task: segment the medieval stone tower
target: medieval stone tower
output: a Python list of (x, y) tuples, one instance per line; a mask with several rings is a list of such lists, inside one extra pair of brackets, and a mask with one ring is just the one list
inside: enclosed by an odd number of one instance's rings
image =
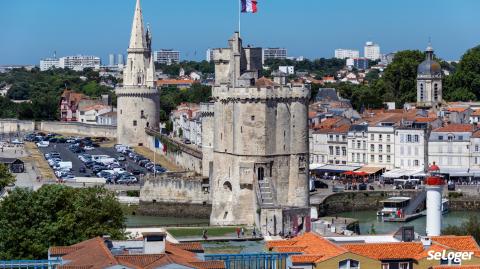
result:
[(437, 108), (443, 102), (442, 93), (443, 90), (442, 85), (442, 71), (441, 66), (438, 62), (434, 60), (434, 52), (433, 48), (429, 45), (425, 51), (426, 55), (426, 59), (418, 66), (417, 71), (417, 107), (422, 108)]
[(149, 29), (145, 31), (143, 21), (140, 0), (137, 0), (132, 27), (131, 36), (126, 65), (123, 71), (123, 86), (116, 89), (117, 101), (117, 135), (118, 143), (130, 145), (139, 145), (146, 142), (145, 127), (158, 128), (159, 120), (159, 94), (155, 84), (155, 69), (151, 49), (151, 33)]
[(210, 221), (212, 225), (260, 225), (262, 232), (274, 234), (282, 230), (282, 224), (304, 221), (309, 202), (308, 191), (308, 130), (307, 115), (310, 90), (303, 85), (280, 85), (268, 79), (257, 77), (262, 67), (262, 48), (243, 47), (239, 34), (235, 33), (229, 41), (229, 48), (214, 49), (215, 75), (215, 84), (212, 90), (213, 105), (213, 119), (210, 130), (203, 129), (204, 136), (211, 136), (213, 140), (211, 159), (205, 158), (203, 166), (211, 168), (211, 172), (203, 171), (211, 175), (212, 212)]

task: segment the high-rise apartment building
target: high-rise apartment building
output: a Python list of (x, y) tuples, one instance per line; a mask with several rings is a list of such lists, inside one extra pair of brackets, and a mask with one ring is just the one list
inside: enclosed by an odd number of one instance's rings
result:
[(359, 58), (359, 52), (358, 50), (344, 49), (336, 49), (335, 52), (335, 58), (342, 59), (355, 58)]
[(60, 68), (59, 59), (54, 57), (55, 58), (45, 58), (40, 60), (40, 69), (41, 71), (45, 71), (54, 68)]
[(100, 67), (101, 62), (99, 57), (95, 56), (90, 56), (78, 55), (76, 56), (71, 56), (61, 57), (59, 60), (59, 67), (62, 68), (67, 68), (78, 71), (82, 71), (83, 69), (88, 68), (99, 69)]
[(377, 60), (381, 58), (380, 47), (379, 45), (372, 42), (373, 41), (367, 41), (364, 48), (364, 57), (370, 60)]
[(263, 64), (266, 60), (271, 59), (286, 59), (287, 57), (287, 49), (283, 48), (266, 48), (264, 49), (263, 50)]
[(154, 61), (161, 64), (165, 64), (169, 65), (173, 63), (179, 63), (180, 59), (180, 52), (175, 50), (169, 49), (162, 49), (158, 51), (154, 51)]
[(115, 65), (115, 55), (113, 54), (109, 54), (109, 66), (111, 67)]

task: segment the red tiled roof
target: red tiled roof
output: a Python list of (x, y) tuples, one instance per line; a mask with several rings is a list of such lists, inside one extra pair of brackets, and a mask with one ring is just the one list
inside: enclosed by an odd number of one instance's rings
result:
[(431, 237), (432, 241), (459, 251), (467, 251), (478, 252), (480, 251), (480, 247), (472, 236), (458, 236), (450, 235), (448, 236), (443, 236)]
[(194, 80), (186, 79), (179, 80), (175, 79), (166, 79), (162, 80), (158, 80), (157, 83), (158, 86), (169, 85), (179, 85), (192, 84), (195, 82)]
[(79, 243), (71, 246), (79, 249), (70, 252), (62, 257), (61, 259), (71, 261), (67, 264), (63, 266), (69, 266), (67, 267), (60, 266), (61, 269), (66, 268), (82, 268), (101, 269), (115, 265), (119, 264), (110, 251), (106, 246), (104, 242), (100, 237), (96, 237)]
[(81, 248), (80, 246), (61, 246), (57, 247), (52, 247), (49, 249), (50, 255), (64, 255), (69, 253), (73, 251), (75, 251)]
[(255, 83), (255, 86), (258, 87), (263, 87), (274, 86), (278, 86), (279, 84), (274, 82), (271, 80), (265, 77), (260, 77), (262, 78), (257, 79)]
[(480, 116), (480, 109), (477, 109), (475, 110), (471, 113), (471, 116)]
[(190, 251), (202, 251), (204, 250), (201, 243), (199, 242), (192, 242), (188, 243), (181, 243), (175, 244), (173, 245), (183, 250)]
[(467, 107), (450, 107), (446, 109), (450, 112), (463, 112), (469, 108)]
[(342, 246), (352, 252), (357, 254), (375, 259), (381, 260), (386, 259), (412, 259), (424, 250), (422, 243), (418, 242), (400, 242), (396, 243), (383, 243), (351, 244), (347, 244)]
[(445, 126), (437, 128), (438, 129), (433, 130), (433, 132), (470, 132), (474, 131), (474, 126), (471, 124), (450, 124)]
[(431, 122), (437, 120), (436, 116), (435, 118), (431, 117), (419, 117), (415, 119), (415, 122), (422, 123), (426, 123)]

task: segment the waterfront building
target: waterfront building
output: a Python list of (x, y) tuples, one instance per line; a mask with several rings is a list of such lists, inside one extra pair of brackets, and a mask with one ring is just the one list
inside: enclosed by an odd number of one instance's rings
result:
[(368, 152), (367, 148), (368, 136), (368, 124), (356, 124), (351, 126), (348, 132), (347, 137), (347, 145), (348, 143), (347, 152), (347, 164), (351, 165), (362, 166), (368, 164)]
[(421, 172), (427, 168), (428, 164), (427, 154), (428, 138), (427, 128), (420, 128), (398, 127), (395, 131), (395, 148), (394, 155), (395, 163), (394, 167), (397, 169), (401, 169)]
[(308, 230), (310, 218), (308, 187), (308, 128), (307, 123), (308, 103), (310, 92), (304, 84), (281, 85), (263, 77), (259, 79), (259, 72), (262, 68), (262, 48), (244, 47), (237, 31), (228, 42), (228, 48), (214, 49), (215, 71), (215, 84), (212, 89), (212, 97), (214, 109), (213, 125), (201, 131), (211, 133), (205, 136), (213, 137), (213, 148), (212, 161), (204, 157), (202, 166), (211, 168), (210, 184), (212, 195), (212, 211), (210, 221), (211, 225), (257, 225), (263, 234), (277, 234), (281, 232), (285, 234), (301, 228)]
[(426, 55), (426, 59), (418, 66), (417, 71), (417, 107), (424, 108), (432, 108), (438, 109), (441, 104), (442, 104), (443, 100), (442, 94), (443, 90), (442, 83), (442, 71), (441, 66), (438, 62), (434, 60), (434, 52), (433, 48), (429, 45), (425, 51)]
[(372, 42), (373, 41), (367, 41), (364, 47), (364, 57), (370, 60), (371, 60), (375, 61), (380, 59), (381, 58), (380, 47), (379, 45)]
[(59, 59), (54, 57), (55, 58), (45, 58), (40, 60), (40, 71), (44, 71), (55, 68), (60, 68), (60, 61)]
[(62, 68), (66, 68), (71, 69), (77, 71), (82, 71), (86, 68), (91, 68), (97, 70), (101, 67), (100, 66), (101, 62), (99, 57), (95, 56), (75, 55), (77, 56), (69, 56), (61, 57), (59, 60), (59, 67)]
[(470, 158), (470, 140), (472, 133), (477, 130), (472, 124), (451, 124), (433, 130), (430, 135), (428, 142), (428, 162), (431, 164), (435, 162), (440, 167), (442, 172), (466, 172), (469, 170)]
[(270, 59), (279, 59), (283, 60), (287, 58), (287, 49), (283, 48), (264, 48), (263, 50), (262, 63)]
[(383, 125), (381, 124), (379, 125), (368, 126), (368, 139), (367, 143), (368, 151), (368, 164), (372, 166), (383, 167), (389, 170), (393, 169), (394, 165), (395, 150), (394, 141), (394, 134), (395, 134), (393, 125)]
[(358, 58), (360, 57), (360, 54), (358, 50), (344, 49), (336, 49), (334, 55), (335, 58), (341, 59)]
[(134, 15), (130, 42), (128, 50), (127, 64), (124, 70), (123, 86), (116, 88), (117, 102), (117, 142), (121, 144), (130, 145), (142, 145), (147, 142), (145, 128), (159, 129), (159, 112), (160, 108), (159, 94), (155, 84), (155, 68), (151, 48), (151, 44), (152, 38), (150, 29), (144, 30), (143, 18), (139, 0), (137, 0)]
[(180, 62), (180, 51), (178, 51), (171, 49), (162, 49), (158, 51), (154, 51), (154, 61), (157, 63), (169, 65)]

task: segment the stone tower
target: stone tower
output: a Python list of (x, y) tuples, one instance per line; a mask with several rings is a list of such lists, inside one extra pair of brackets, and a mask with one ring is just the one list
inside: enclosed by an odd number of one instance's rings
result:
[(137, 0), (132, 27), (131, 36), (126, 63), (123, 73), (123, 85), (116, 89), (117, 101), (117, 135), (118, 143), (129, 145), (140, 145), (146, 142), (145, 127), (157, 129), (159, 124), (159, 94), (155, 84), (155, 70), (151, 48), (151, 33), (149, 27), (145, 32), (143, 21), (140, 0)]
[(262, 67), (262, 48), (243, 47), (239, 34), (235, 33), (229, 41), (229, 48), (214, 50), (213, 55), (215, 66), (215, 84), (212, 89), (213, 109), (213, 149), (212, 160), (204, 160), (204, 166), (211, 162), (211, 178), (212, 211), (210, 221), (212, 225), (236, 225), (243, 224), (260, 226), (261, 232), (274, 234), (291, 231), (293, 226), (309, 222), (308, 169), (308, 130), (307, 115), (310, 90), (303, 85), (281, 85), (263, 77), (259, 78), (259, 71)]
[(434, 60), (434, 53), (433, 48), (429, 45), (425, 51), (426, 55), (426, 59), (418, 66), (417, 73), (417, 107), (422, 108), (437, 108), (443, 102), (442, 95), (442, 70), (440, 64)]

